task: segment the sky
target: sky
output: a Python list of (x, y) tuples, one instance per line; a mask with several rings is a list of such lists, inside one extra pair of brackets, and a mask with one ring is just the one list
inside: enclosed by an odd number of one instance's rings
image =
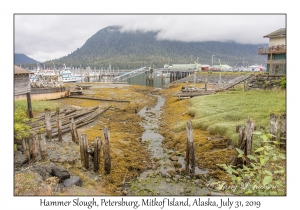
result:
[(163, 40), (172, 40), (188, 42), (195, 41), (234, 41), (243, 44), (267, 44), (270, 39), (262, 37), (278, 29), (286, 27), (286, 16), (284, 13), (270, 14), (229, 14), (175, 14), (171, 15), (163, 14), (142, 15), (133, 14), (129, 15), (125, 14), (73, 14), (67, 13), (63, 14), (20, 14), (16, 13), (14, 16), (14, 35), (15, 53), (22, 53), (40, 62), (56, 59), (65, 56), (83, 46), (86, 41), (98, 31), (108, 26), (115, 25), (121, 26), (121, 32), (140, 30), (143, 31), (159, 31), (156, 39)]

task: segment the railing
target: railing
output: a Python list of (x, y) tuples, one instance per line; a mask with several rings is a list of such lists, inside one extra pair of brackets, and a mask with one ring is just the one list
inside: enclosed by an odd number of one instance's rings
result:
[(227, 83), (224, 87), (225, 90), (245, 80), (251, 77), (251, 75), (247, 74), (249, 75), (244, 75), (240, 77), (238, 77), (229, 81), (228, 84)]
[(286, 45), (275, 45), (277, 46), (266, 47), (258, 48), (258, 54), (263, 54), (278, 53), (285, 53), (286, 51)]

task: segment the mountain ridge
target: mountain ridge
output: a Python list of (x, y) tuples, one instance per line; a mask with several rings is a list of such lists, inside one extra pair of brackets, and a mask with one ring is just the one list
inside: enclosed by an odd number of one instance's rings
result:
[(45, 62), (45, 64), (60, 66), (66, 65), (72, 67), (80, 67), (84, 68), (88, 66), (92, 69), (97, 69), (102, 68), (106, 69), (110, 66), (116, 69), (132, 69), (139, 68), (143, 66), (152, 66), (160, 68), (165, 64), (186, 63), (193, 63), (197, 61), (202, 64), (212, 64), (212, 55), (214, 55), (214, 64), (227, 64), (233, 66), (260, 64), (265, 64), (267, 58), (257, 53), (259, 47), (268, 46), (262, 44), (258, 45), (246, 44), (240, 44), (233, 42), (219, 42), (215, 41), (203, 42), (187, 42), (164, 40), (159, 40), (156, 38), (158, 31), (153, 31), (145, 32), (141, 31), (129, 32), (120, 32), (120, 26), (109, 26), (98, 31), (88, 39), (80, 48), (61, 58), (54, 60)]

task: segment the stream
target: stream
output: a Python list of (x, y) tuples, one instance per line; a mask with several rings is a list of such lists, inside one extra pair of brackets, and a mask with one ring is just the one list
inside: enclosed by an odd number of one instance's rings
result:
[[(149, 169), (140, 174), (138, 178), (130, 182), (129, 193), (131, 195), (202, 195), (206, 195), (212, 190), (206, 187), (206, 183), (202, 180), (192, 178), (181, 173), (185, 167), (185, 163), (183, 155), (181, 154), (171, 156), (175, 151), (165, 148), (162, 144), (163, 136), (158, 133), (158, 126), (159, 118), (162, 113), (162, 108), (166, 99), (158, 95), (154, 95), (158, 98), (156, 106), (151, 108), (145, 106), (138, 114), (144, 118), (144, 119), (141, 125), (145, 128), (145, 130), (142, 136), (142, 141), (148, 145), (148, 150), (151, 155), (152, 165), (151, 169)], [(204, 176), (207, 172), (207, 170), (196, 167), (195, 170), (195, 175), (203, 174)], [(177, 170), (175, 167), (176, 163)]]

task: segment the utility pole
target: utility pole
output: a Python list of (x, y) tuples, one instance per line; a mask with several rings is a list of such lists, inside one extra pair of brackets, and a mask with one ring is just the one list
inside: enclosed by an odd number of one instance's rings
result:
[(213, 65), (213, 57), (216, 55), (212, 55), (212, 67)]

